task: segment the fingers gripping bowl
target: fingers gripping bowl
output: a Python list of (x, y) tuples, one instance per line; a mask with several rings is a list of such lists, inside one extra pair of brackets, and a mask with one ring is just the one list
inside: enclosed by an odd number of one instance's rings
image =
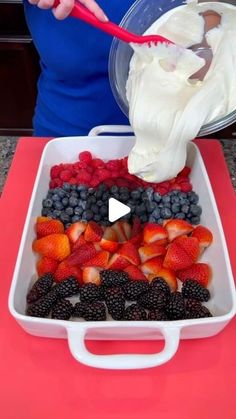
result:
[[(26, 295), (36, 276), (36, 257), (32, 250), (32, 242), (35, 237), (35, 221), (41, 211), (41, 203), (48, 189), (50, 170), (52, 166), (61, 162), (74, 162), (81, 151), (88, 150), (95, 156), (107, 160), (124, 157), (128, 154), (135, 141), (133, 137), (121, 136), (93, 136), (89, 137), (75, 137), (63, 138), (50, 141), (43, 152), (29, 207), (16, 265), (9, 298), (9, 308), (18, 323), (30, 334), (44, 337), (67, 338), (72, 355), (80, 362), (93, 367), (117, 369), (124, 369), (145, 368), (160, 365), (171, 359), (177, 350), (180, 339), (190, 339), (213, 336), (221, 331), (233, 317), (235, 313), (235, 299), (233, 279), (222, 227), (212, 191), (200, 154), (196, 146), (191, 143), (188, 148), (188, 165), (191, 169), (191, 180), (193, 187), (197, 192), (202, 206), (202, 224), (208, 225), (214, 236), (214, 242), (204, 254), (201, 261), (208, 263), (213, 267), (213, 279), (208, 288), (212, 297), (206, 305), (213, 314), (213, 317), (197, 319), (187, 319), (172, 321), (119, 321), (112, 320), (97, 322), (91, 321), (57, 320), (50, 318), (30, 317), (26, 315)], [(84, 343), (84, 339), (155, 340), (164, 338), (165, 346), (162, 352), (150, 355), (138, 355), (138, 343), (136, 355), (118, 355), (100, 356), (89, 353)], [(115, 132), (112, 128), (107, 127), (104, 132)]]

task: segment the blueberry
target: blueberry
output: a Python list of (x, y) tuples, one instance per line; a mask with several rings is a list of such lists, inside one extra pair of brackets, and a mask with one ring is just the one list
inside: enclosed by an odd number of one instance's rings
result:
[(189, 200), (186, 198), (181, 198), (180, 196), (179, 203), (181, 205), (189, 205)]
[(158, 206), (156, 202), (147, 202), (146, 205), (146, 209), (148, 213), (152, 213), (154, 210), (158, 208)]
[(92, 210), (94, 214), (99, 214), (100, 210), (98, 206), (94, 204), (91, 206), (91, 210)]
[(141, 205), (136, 205), (135, 209), (136, 215), (141, 215), (146, 213), (146, 209), (145, 204), (139, 204)]
[(164, 218), (159, 218), (157, 221), (158, 224), (162, 225), (164, 220), (162, 219)]
[(103, 204), (104, 204), (102, 200), (98, 200), (97, 203), (98, 208), (99, 207), (103, 206)]
[(118, 200), (120, 200), (120, 196), (119, 193), (116, 193), (112, 195), (112, 197)]
[(199, 198), (197, 194), (194, 192), (192, 191), (188, 193), (188, 198), (190, 203), (193, 204), (197, 204), (199, 202)]
[(187, 204), (183, 205), (182, 204), (181, 211), (182, 212), (185, 214), (188, 214), (189, 210), (189, 205), (185, 205)]
[(46, 199), (44, 199), (43, 202), (43, 207), (47, 208), (51, 208), (53, 204), (53, 203), (52, 199), (48, 198)]
[(93, 219), (93, 215), (94, 215), (92, 211), (91, 210), (87, 210), (83, 212), (82, 217), (83, 220), (88, 221), (92, 219)]
[(66, 223), (65, 226), (66, 229), (70, 227), (71, 225), (71, 223)]
[(70, 191), (71, 189), (71, 185), (68, 183), (64, 183), (62, 187), (65, 191)]
[(99, 214), (95, 214), (93, 218), (94, 221), (97, 222), (101, 221), (101, 215)]
[(123, 202), (127, 202), (129, 199), (129, 194), (125, 193), (121, 193), (120, 196), (120, 201)]
[(148, 221), (151, 223), (156, 223), (157, 219), (156, 221), (156, 218), (151, 215), (150, 217), (149, 215)]
[(171, 209), (172, 213), (176, 214), (176, 213), (180, 212), (180, 205), (178, 203), (174, 203), (173, 205), (172, 203)]
[(78, 192), (76, 192), (75, 190), (71, 192), (70, 196), (72, 197), (79, 198), (79, 196)]
[(65, 196), (66, 192), (62, 189), (60, 187), (60, 190), (58, 192), (59, 197), (62, 198)]
[(67, 214), (65, 212), (61, 212), (60, 216), (60, 220), (64, 223), (70, 222), (71, 221), (71, 217)]
[(74, 210), (74, 214), (77, 215), (82, 215), (83, 211), (83, 208), (79, 207), (75, 207)]
[(72, 195), (69, 199), (69, 204), (71, 207), (75, 207), (78, 206), (78, 202), (79, 202), (78, 198), (77, 198), (73, 196)]
[(172, 213), (170, 209), (168, 208), (164, 208), (162, 209), (161, 210), (161, 217), (164, 219), (168, 219), (172, 217)]
[(160, 217), (160, 211), (158, 208), (154, 210), (151, 214), (152, 217), (156, 220), (158, 220)]
[(60, 201), (60, 196), (56, 193), (55, 192), (52, 196), (52, 200), (55, 201), (53, 202)]
[(175, 195), (170, 197), (170, 202), (173, 204), (179, 204), (179, 197)]
[(113, 185), (110, 190), (110, 191), (112, 194), (116, 194), (118, 191), (118, 187), (115, 185)]
[(78, 192), (85, 191), (87, 191), (87, 186), (83, 185), (78, 185), (76, 189)]
[(145, 191), (144, 191), (141, 196), (142, 201), (149, 201), (150, 200), (149, 197), (148, 193)]
[(53, 218), (53, 211), (49, 210), (47, 216), (47, 217), (52, 218)]
[(137, 207), (133, 204), (130, 205), (129, 203), (130, 210), (131, 208), (131, 213), (135, 213), (136, 208)]
[(49, 209), (47, 208), (42, 208), (41, 215), (43, 216), (47, 216), (47, 215), (49, 211)]
[(148, 220), (148, 218), (146, 214), (145, 214), (140, 217), (141, 223), (146, 223)]
[(74, 215), (71, 219), (72, 223), (74, 223), (81, 220), (81, 217), (78, 215)]
[(126, 187), (120, 187), (119, 189), (119, 193), (122, 194), (129, 194), (129, 189)]
[(84, 210), (88, 209), (87, 205), (87, 201), (84, 201), (80, 200), (79, 202), (79, 206)]
[(175, 213), (175, 218), (180, 219), (185, 219), (185, 214), (181, 212), (180, 212), (176, 214)]
[(57, 201), (55, 202), (54, 203), (54, 207), (55, 209), (60, 211), (61, 210), (65, 207), (63, 206), (62, 202), (58, 201)]
[(101, 216), (106, 216), (108, 214), (108, 210), (107, 206), (104, 205), (100, 207), (100, 212)]
[(193, 204), (191, 204), (190, 207), (190, 211), (193, 216), (200, 216), (202, 213), (202, 209), (199, 205)]
[(56, 210), (56, 208), (53, 212), (53, 218), (57, 218), (56, 219), (60, 218), (61, 212), (60, 210)]
[(88, 195), (90, 196), (95, 195), (97, 191), (96, 190), (95, 188), (89, 188), (88, 191)]
[(98, 190), (96, 193), (96, 199), (101, 199), (103, 194), (103, 192)]
[(180, 198), (186, 199), (188, 195), (186, 195), (188, 194), (184, 192), (180, 192), (179, 197), (180, 195)]
[(158, 203), (161, 202), (162, 198), (162, 196), (157, 192), (155, 192), (153, 196), (154, 201)]
[(67, 207), (68, 203), (69, 203), (69, 199), (66, 197), (64, 197), (61, 202), (62, 202), (63, 206), (66, 207)]
[(195, 217), (191, 217), (191, 223), (195, 225), (200, 223), (200, 217), (198, 216), (193, 216)]
[(141, 195), (139, 190), (135, 190), (131, 191), (130, 195), (133, 200), (139, 200), (141, 196)]
[(162, 201), (164, 204), (169, 203), (170, 203), (170, 196), (166, 195), (162, 197)]
[(65, 213), (69, 215), (70, 216), (72, 216), (74, 213), (74, 209), (72, 207), (68, 207), (65, 209)]
[(102, 199), (104, 202), (108, 200), (109, 196), (109, 192), (104, 192), (102, 196)]
[(80, 195), (81, 199), (86, 200), (88, 197), (88, 191), (86, 190), (82, 190), (80, 193)]
[(169, 202), (165, 202), (167, 203), (163, 203), (163, 207), (166, 208), (170, 209), (171, 207), (171, 203)]
[(107, 190), (107, 186), (106, 185), (102, 183), (102, 184), (99, 185), (98, 190), (102, 192), (108, 191)]

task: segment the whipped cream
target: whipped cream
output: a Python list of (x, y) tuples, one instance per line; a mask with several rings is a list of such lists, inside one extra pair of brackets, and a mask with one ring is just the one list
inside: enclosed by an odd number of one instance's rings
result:
[[(128, 166), (129, 172), (149, 182), (160, 182), (175, 177), (186, 163), (187, 143), (196, 137), (203, 125), (219, 119), (236, 109), (236, 79), (235, 75), (236, 63), (236, 7), (231, 5), (218, 2), (203, 3), (199, 4), (194, 0), (185, 5), (173, 9), (164, 15), (151, 26), (145, 34), (159, 34), (174, 41), (177, 45), (170, 45), (160, 44), (150, 47), (146, 45), (132, 45), (134, 53), (130, 63), (130, 70), (127, 82), (127, 97), (129, 104), (129, 119), (136, 137), (136, 143), (131, 152), (128, 159)], [(206, 65), (206, 61), (188, 48), (202, 42), (205, 37), (209, 46), (212, 50), (213, 56), (209, 69), (202, 81), (191, 77)], [(210, 30), (205, 35), (204, 28), (205, 22), (200, 13), (214, 9), (221, 17), (220, 25)]]

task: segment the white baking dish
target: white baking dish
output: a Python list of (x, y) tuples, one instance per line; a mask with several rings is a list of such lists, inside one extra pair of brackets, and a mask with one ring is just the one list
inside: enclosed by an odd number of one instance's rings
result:
[[(25, 315), (26, 301), (26, 294), (35, 275), (35, 265), (36, 259), (31, 249), (34, 233), (34, 225), (36, 217), (40, 214), (42, 200), (47, 193), (49, 181), (49, 174), (51, 166), (63, 162), (74, 162), (82, 150), (89, 150), (95, 155), (104, 159), (120, 158), (128, 154), (134, 143), (134, 137), (109, 135), (97, 136), (102, 132), (113, 132), (126, 133), (131, 131), (129, 127), (97, 127), (91, 132), (89, 137), (69, 137), (52, 140), (46, 146), (42, 155), (25, 223), (9, 296), (9, 308), (11, 313), (25, 331), (36, 336), (60, 338), (67, 338), (72, 355), (80, 362), (93, 367), (116, 369), (129, 369), (153, 367), (163, 364), (172, 358), (178, 348), (180, 339), (202, 338), (212, 336), (220, 332), (234, 316), (236, 307), (234, 283), (227, 248), (219, 215), (211, 187), (204, 164), (198, 149), (193, 143), (189, 143), (187, 165), (192, 167), (191, 178), (194, 190), (198, 193), (203, 210), (202, 223), (212, 230), (214, 237), (214, 242), (201, 258), (213, 267), (213, 280), (210, 286), (210, 290), (212, 297), (207, 305), (215, 316), (211, 318), (160, 322), (147, 321), (133, 322), (112, 321), (100, 322), (66, 321), (32, 318)], [(99, 340), (103, 339), (126, 340), (153, 340), (165, 338), (165, 347), (160, 353), (149, 355), (134, 354), (108, 355), (96, 355), (89, 352), (85, 346), (84, 339)]]

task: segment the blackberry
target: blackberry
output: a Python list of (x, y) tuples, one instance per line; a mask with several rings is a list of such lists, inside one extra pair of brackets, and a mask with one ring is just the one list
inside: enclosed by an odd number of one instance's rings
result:
[(166, 305), (168, 301), (168, 297), (165, 293), (154, 288), (150, 288), (150, 290), (144, 294), (140, 296), (138, 300), (138, 304), (147, 309), (163, 309)]
[(74, 310), (72, 303), (68, 300), (65, 299), (65, 300), (62, 299), (57, 302), (52, 309), (52, 313), (51, 315), (53, 319), (68, 320), (69, 320), (73, 312), (73, 308)]
[(59, 298), (63, 298), (72, 296), (78, 294), (79, 292), (80, 287), (78, 282), (75, 277), (71, 276), (61, 282), (54, 287), (55, 290)]
[(39, 277), (30, 290), (27, 295), (26, 300), (27, 298), (27, 303), (30, 304), (35, 302), (48, 293), (52, 287), (54, 279), (52, 274), (50, 272)]
[(56, 292), (55, 292), (53, 288), (47, 295), (43, 297), (35, 303), (28, 306), (26, 313), (27, 315), (35, 317), (43, 317), (43, 318), (48, 316), (53, 306), (57, 301), (58, 300), (58, 296)]
[(168, 320), (168, 316), (167, 315), (164, 311), (157, 309), (152, 309), (154, 310), (150, 310), (148, 314), (148, 320), (155, 321), (164, 321)]
[(98, 301), (100, 298), (100, 292), (99, 288), (96, 284), (90, 283), (86, 283), (88, 284), (84, 284), (80, 289), (80, 301), (82, 302), (86, 302), (90, 303), (96, 301)]
[(165, 309), (165, 311), (170, 320), (177, 320), (185, 318), (185, 306), (184, 299), (181, 293), (179, 292), (175, 292), (171, 293), (169, 301)]
[(192, 298), (199, 301), (206, 302), (210, 299), (210, 293), (208, 289), (204, 287), (196, 281), (194, 280), (188, 279), (183, 283), (182, 288), (182, 294), (184, 298)]
[(153, 279), (151, 283), (151, 287), (157, 289), (162, 292), (169, 296), (171, 291), (169, 286), (167, 282), (162, 278), (161, 277), (157, 277)]
[(126, 300), (131, 301), (136, 301), (138, 297), (142, 294), (143, 294), (149, 290), (149, 282), (147, 281), (141, 281), (138, 280), (134, 281), (130, 281), (125, 284), (123, 289)]
[(198, 301), (193, 299), (189, 299), (185, 301), (186, 317), (185, 315), (186, 319), (203, 318), (208, 317), (212, 317), (212, 315), (208, 308), (202, 305), (201, 302)]
[(123, 314), (125, 309), (125, 298), (121, 287), (111, 287), (107, 289), (105, 293), (105, 299), (109, 314), (111, 315), (114, 320), (120, 320), (123, 318)]
[(124, 316), (123, 319), (125, 320), (138, 321), (143, 320), (147, 320), (147, 314), (144, 308), (139, 306), (138, 304), (132, 304), (126, 308), (124, 312)]
[(129, 281), (129, 277), (127, 273), (126, 272), (111, 270), (104, 270), (100, 272), (101, 282), (102, 286), (107, 287), (118, 286), (122, 286), (124, 285)]
[(86, 304), (83, 316), (86, 321), (102, 321), (106, 320), (106, 308), (104, 303), (100, 302), (93, 302), (95, 303)]
[(72, 315), (74, 316), (72, 317), (81, 317), (83, 318), (85, 312), (86, 304), (87, 303), (81, 302), (77, 302), (74, 307)]

